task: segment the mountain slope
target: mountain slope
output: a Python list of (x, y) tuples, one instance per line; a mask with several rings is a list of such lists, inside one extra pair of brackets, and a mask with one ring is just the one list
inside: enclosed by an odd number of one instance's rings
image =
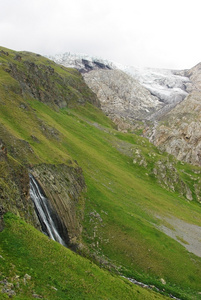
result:
[[(199, 104), (200, 94), (201, 70), (200, 63), (191, 69), (182, 71), (144, 68), (137, 68), (129, 66), (114, 65), (110, 64), (112, 70), (103, 70), (100, 68), (94, 70), (93, 66), (85, 72), (84, 77), (86, 82), (90, 87), (100, 98), (102, 110), (115, 122), (119, 130), (125, 131), (140, 132), (152, 142), (163, 150), (173, 155), (179, 159), (195, 165), (201, 165), (200, 155), (200, 106)], [(60, 60), (55, 57), (51, 58), (61, 64), (68, 65), (74, 64), (77, 59), (82, 61), (82, 56), (60, 55)], [(128, 74), (121, 73), (119, 68)], [(77, 69), (81, 68), (81, 65), (76, 65)], [(93, 61), (92, 57), (87, 59)]]
[[(171, 224), (171, 218), (177, 221), (183, 221), (188, 229), (193, 224), (200, 232), (201, 224), (199, 199), (201, 177), (200, 168), (179, 162), (166, 153), (161, 152), (145, 138), (132, 134), (118, 132), (111, 120), (104, 115), (99, 108), (86, 101), (80, 105), (79, 101), (70, 102), (70, 106), (59, 108), (54, 102), (44, 103), (41, 99), (20, 90), (21, 78), (14, 79), (11, 73), (3, 70), (17, 54), (8, 50), (9, 56), (3, 54), (1, 69), (1, 103), (0, 116), (2, 144), (7, 148), (7, 153), (1, 154), (1, 167), (5, 169), (5, 174), (1, 172), (1, 180), (4, 184), (4, 192), (9, 191), (6, 180), (19, 165), (25, 168), (25, 172), (35, 172), (44, 186), (47, 194), (51, 196), (52, 190), (63, 197), (50, 199), (58, 201), (63, 200), (70, 204), (69, 211), (73, 210), (79, 230), (76, 241), (77, 251), (104, 267), (111, 270), (156, 286), (183, 299), (199, 299), (201, 287), (200, 283), (201, 269), (201, 253), (195, 249), (196, 245), (179, 232), (174, 238), (170, 237), (164, 229), (174, 230), (176, 226)], [(71, 183), (68, 175), (74, 172), (79, 169), (81, 178), (75, 176), (75, 180), (78, 184), (84, 178), (84, 189), (79, 193), (78, 202), (72, 185), (68, 190)], [(55, 70), (60, 70), (64, 77), (69, 75), (69, 71), (54, 65)], [(15, 165), (6, 166), (4, 161), (15, 160)], [(12, 210), (2, 198), (0, 205), (6, 205), (7, 210)], [(21, 212), (16, 202), (14, 212)], [(80, 84), (86, 89), (85, 82), (80, 80)], [(62, 182), (57, 172), (66, 179)], [(63, 217), (68, 216), (68, 212), (63, 211)], [(192, 246), (190, 250), (186, 247), (190, 242)], [(23, 67), (23, 58), (18, 66)], [(71, 223), (67, 229), (71, 231)], [(19, 182), (22, 175), (18, 174)], [(194, 200), (188, 202), (189, 197)], [(70, 173), (64, 174), (67, 169)], [(44, 65), (52, 63), (48, 61)], [(65, 90), (65, 84), (61, 88)]]
[[(70, 67), (74, 67), (84, 74), (85, 79), (87, 83), (96, 93), (101, 94), (101, 88), (103, 89), (102, 94), (104, 93), (106, 98), (111, 99), (103, 104), (103, 110), (111, 110), (110, 106), (114, 101), (125, 108), (122, 114), (122, 116), (126, 122), (127, 118), (130, 122), (130, 116), (124, 116), (126, 110), (127, 103), (130, 98), (139, 98), (139, 92), (134, 96), (129, 95), (130, 88), (127, 83), (131, 81), (134, 90), (141, 91), (147, 100), (148, 114), (144, 110), (144, 115), (142, 115), (140, 103), (144, 101), (142, 96), (140, 99), (138, 108), (136, 108), (136, 115), (140, 114), (140, 119), (144, 119), (155, 120), (168, 112), (185, 98), (188, 94), (188, 87), (190, 83), (188, 74), (183, 71), (170, 70), (164, 69), (142, 68), (138, 68), (131, 66), (126, 66), (116, 63), (109, 62), (105, 60), (92, 57), (80, 54), (75, 54), (65, 53), (49, 57), (51, 59), (59, 64)], [(128, 90), (127, 100), (125, 97), (121, 97), (121, 93), (112, 96), (110, 91), (104, 88), (106, 77), (111, 77), (111, 83), (108, 81), (107, 85), (110, 86), (113, 80), (113, 76), (114, 70), (117, 71), (123, 70), (124, 74), (124, 82), (127, 73), (127, 79), (126, 88), (119, 79), (115, 86), (119, 86), (118, 89)], [(103, 72), (103, 70), (113, 70), (113, 72)], [(133, 107), (130, 107), (129, 112), (131, 113)], [(92, 76), (91, 71), (96, 71)], [(151, 111), (149, 111), (149, 107), (153, 107)], [(91, 66), (87, 69), (86, 64)], [(135, 79), (132, 83), (131, 77)], [(117, 101), (117, 96), (119, 97), (119, 101)], [(104, 78), (102, 74), (108, 74), (104, 76)], [(152, 96), (149, 95), (150, 92)]]
[(161, 105), (157, 98), (151, 95), (149, 91), (131, 77), (125, 73), (119, 70), (94, 70), (83, 75), (88, 86), (92, 89), (99, 99), (101, 103), (101, 109), (112, 119), (117, 123), (117, 119), (124, 120), (134, 126), (137, 120), (142, 120), (148, 118), (150, 115), (161, 107)]
[(35, 298), (48, 299), (104, 299), (160, 299), (168, 299), (161, 295), (141, 288), (131, 284), (126, 280), (101, 269), (89, 261), (74, 253), (68, 249), (55, 242), (50, 240), (45, 236), (21, 220), (11, 215), (5, 216), (5, 227), (4, 231), (0, 233), (0, 260), (1, 264), (0, 285), (1, 288), (0, 299), (9, 299), (7, 298), (26, 300)]
[(74, 54), (67, 52), (63, 54), (57, 54), (52, 56), (48, 56), (46, 57), (56, 62), (58, 64), (66, 66), (64, 67), (74, 68), (78, 70), (82, 73), (84, 73), (88, 72), (92, 70), (104, 69), (106, 70), (115, 69), (116, 67), (114, 63), (98, 58), (94, 57), (92, 57), (88, 56), (90, 55), (82, 54)]
[(201, 94), (200, 86), (201, 82), (201, 73), (200, 64), (199, 64), (190, 70), (182, 71), (187, 76), (189, 76), (190, 80), (187, 86), (187, 89), (189, 93), (188, 97), (187, 97), (166, 115), (165, 115), (154, 129), (154, 130), (149, 138), (155, 145), (159, 146), (162, 150), (172, 154), (179, 159), (190, 163), (194, 165), (201, 165), (201, 154), (200, 150), (201, 144), (201, 106), (200, 102)]
[(175, 104), (181, 102), (188, 94), (186, 90), (186, 86), (187, 86), (189, 82), (189, 78), (184, 74), (180, 74), (178, 71), (165, 69), (140, 68), (130, 67), (124, 67), (124, 71), (132, 76), (137, 80), (144, 86), (154, 95), (158, 97), (161, 101), (167, 104)]

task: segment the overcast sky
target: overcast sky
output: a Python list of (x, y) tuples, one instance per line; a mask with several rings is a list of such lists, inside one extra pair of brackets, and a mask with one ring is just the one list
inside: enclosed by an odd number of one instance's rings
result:
[(96, 0), (0, 0), (0, 45), (15, 50), (25, 50), (35, 52), (41, 54), (52, 54), (68, 52), (77, 53), (82, 53), (107, 59), (127, 65), (179, 69), (184, 69), (192, 67), (201, 61), (201, 40), (200, 36), (201, 26), (200, 8), (201, 4), (200, 0)]

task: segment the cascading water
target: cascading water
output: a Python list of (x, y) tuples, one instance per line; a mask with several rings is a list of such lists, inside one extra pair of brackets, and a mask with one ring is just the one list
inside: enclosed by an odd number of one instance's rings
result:
[(59, 232), (59, 230), (57, 224), (58, 222), (55, 221), (55, 215), (48, 201), (38, 183), (33, 176), (33, 175), (29, 174), (30, 180), (30, 196), (32, 200), (34, 203), (35, 209), (41, 225), (42, 229), (42, 231), (52, 239), (56, 241), (65, 246), (67, 246), (66, 245)]

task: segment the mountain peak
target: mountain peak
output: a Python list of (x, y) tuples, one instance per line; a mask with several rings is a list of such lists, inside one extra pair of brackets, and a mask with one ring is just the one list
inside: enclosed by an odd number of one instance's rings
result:
[(69, 52), (65, 52), (67, 53), (52, 55), (54, 56), (46, 56), (50, 59), (54, 61), (59, 64), (66, 66), (64, 67), (69, 67), (74, 68), (81, 72), (81, 73), (85, 73), (91, 71), (91, 70), (104, 69), (108, 69), (108, 70), (112, 69), (116, 69), (116, 67), (114, 63), (108, 61), (98, 57), (93, 57), (86, 54), (73, 54)]

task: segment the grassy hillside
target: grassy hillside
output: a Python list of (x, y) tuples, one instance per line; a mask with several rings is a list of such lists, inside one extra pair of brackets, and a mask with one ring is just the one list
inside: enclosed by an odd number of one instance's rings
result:
[[(160, 152), (146, 140), (136, 135), (118, 133), (111, 121), (97, 108), (85, 101), (82, 105), (78, 106), (76, 101), (62, 108), (45, 102), (24, 90), (20, 79), (14, 79), (10, 72), (5, 71), (5, 66), (10, 56), (15, 55), (10, 53), (8, 57), (4, 55), (1, 67), (0, 106), (0, 129), (1, 137), (8, 149), (8, 158), (13, 158), (20, 164), (27, 166), (43, 163), (54, 164), (64, 163), (73, 165), (75, 159), (83, 170), (87, 187), (85, 198), (85, 204), (82, 239), (84, 246), (80, 252), (102, 266), (159, 287), (168, 293), (172, 293), (182, 299), (201, 299), (201, 281), (201, 258), (188, 251), (185, 247), (188, 243), (183, 236), (178, 236), (176, 241), (162, 232), (161, 226), (174, 230), (174, 226), (168, 219), (181, 220), (187, 224), (201, 225), (201, 207), (197, 201), (198, 197), (201, 175), (201, 169), (177, 161), (172, 157)], [(6, 237), (11, 231), (12, 225), (0, 234), (5, 237), (3, 251), (7, 253), (11, 240), (6, 244)], [(22, 247), (24, 254), (31, 253), (26, 243)], [(187, 201), (186, 196), (189, 187), (193, 201)], [(108, 294), (103, 294), (105, 298), (99, 299), (114, 299)], [(24, 264), (25, 255), (19, 259), (20, 263)], [(69, 251), (54, 244), (62, 252)], [(76, 284), (74, 289), (77, 294), (80, 289)], [(136, 299), (129, 296), (124, 296), (128, 299)], [(47, 259), (50, 253), (42, 259)], [(90, 299), (86, 294), (84, 299)], [(64, 289), (63, 282), (60, 289)], [(51, 62), (42, 62), (46, 65)], [(46, 263), (45, 270), (49, 268)], [(69, 71), (62, 69), (64, 73)], [(59, 263), (55, 258), (55, 264)], [(58, 285), (59, 279), (55, 279)], [(34, 270), (40, 267), (37, 265)], [(147, 299), (142, 297), (138, 299)]]
[[(52, 125), (64, 135), (62, 146), (75, 158), (83, 169), (88, 190), (86, 195), (84, 228), (83, 237), (85, 242), (96, 256), (101, 256), (110, 261), (131, 276), (151, 282), (158, 278), (158, 285), (161, 278), (165, 278), (167, 285), (175, 285), (175, 289), (199, 290), (199, 276), (201, 264), (201, 259), (187, 252), (184, 247), (155, 228), (163, 221), (163, 216), (172, 216), (200, 226), (200, 205), (196, 203), (190, 203), (176, 193), (169, 192), (161, 188), (152, 176), (147, 176), (147, 168), (133, 164), (133, 159), (121, 150), (122, 140), (129, 139), (129, 146), (141, 148), (145, 155), (147, 153), (163, 158), (162, 154), (145, 140), (137, 136), (125, 135), (118, 133), (113, 129), (108, 127), (104, 128), (93, 121), (89, 124), (89, 120), (84, 121), (82, 111), (87, 109), (81, 107), (74, 110), (64, 110), (59, 113), (54, 112), (40, 103), (30, 102), (31, 106), (36, 110), (41, 118)], [(100, 117), (100, 113), (94, 111), (94, 116)], [(191, 167), (182, 165), (186, 169)]]
[(0, 294), (0, 299), (8, 299), (10, 294), (12, 299), (26, 300), (36, 298), (48, 299), (52, 300), (61, 299), (117, 299), (166, 299), (161, 295), (153, 292), (136, 286), (124, 279), (111, 274), (107, 271), (102, 270), (94, 264), (48, 238), (44, 235), (23, 221), (8, 213), (5, 219), (6, 225), (4, 231), (0, 233), (0, 260), (1, 264), (0, 283), (0, 288), (5, 292)]

